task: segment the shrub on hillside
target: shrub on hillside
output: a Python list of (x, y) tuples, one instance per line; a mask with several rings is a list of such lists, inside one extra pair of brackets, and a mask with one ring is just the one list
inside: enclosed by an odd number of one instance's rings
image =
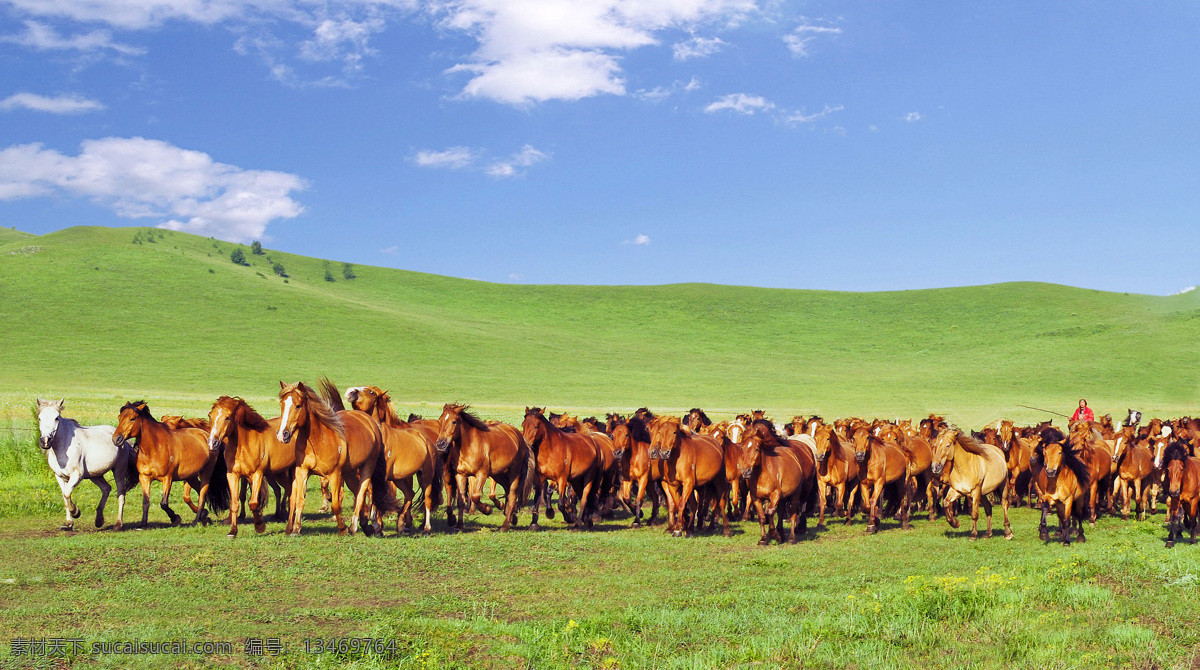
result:
[(244, 252), (240, 248), (236, 248), (231, 252), (230, 259), (235, 264), (245, 266), (249, 266), (250, 264), (246, 259)]

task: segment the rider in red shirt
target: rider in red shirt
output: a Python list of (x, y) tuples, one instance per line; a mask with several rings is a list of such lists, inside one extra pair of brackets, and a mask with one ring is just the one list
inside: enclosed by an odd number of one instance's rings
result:
[(1080, 399), (1078, 408), (1072, 416), (1069, 422), (1074, 423), (1078, 421), (1094, 421), (1094, 412), (1087, 404), (1086, 399)]

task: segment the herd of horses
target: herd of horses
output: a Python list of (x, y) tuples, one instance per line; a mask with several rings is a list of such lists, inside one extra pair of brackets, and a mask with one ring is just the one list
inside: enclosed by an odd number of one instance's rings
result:
[[(196, 524), (228, 511), (229, 537), (235, 537), (248, 508), (256, 532), (263, 532), (271, 492), (275, 495), (274, 518), (285, 522), (288, 535), (300, 535), (310, 476), (319, 476), (325, 510), (331, 512), (340, 534), (383, 534), (383, 519), (395, 514), (397, 534), (414, 531), (414, 506), (424, 513), (420, 533), (432, 533), (432, 517), (445, 503), (448, 528), (461, 530), (467, 514), (502, 512), (502, 532), (518, 525), (518, 512), (531, 505), (530, 530), (539, 530), (539, 512), (552, 519), (556, 508), (570, 527), (583, 530), (625, 508), (636, 527), (657, 521), (660, 506), (665, 507), (665, 529), (677, 537), (718, 527), (729, 537), (731, 519), (758, 518), (761, 544), (795, 542), (806, 535), (811, 515), (823, 529), (827, 513), (849, 524), (861, 513), (868, 533), (875, 533), (889, 517), (908, 529), (912, 513), (942, 516), (957, 530), (960, 514), (971, 514), (971, 539), (977, 539), (980, 507), (986, 516), (985, 537), (992, 537), (992, 506), (1001, 506), (1005, 537), (1011, 539), (1010, 505), (1041, 507), (1040, 538), (1049, 542), (1048, 515), (1058, 516), (1058, 542), (1086, 541), (1083, 525), (1105, 512), (1128, 518), (1133, 504), (1139, 519), (1155, 512), (1161, 496), (1167, 506), (1168, 548), (1187, 530), (1195, 543), (1200, 486), (1200, 419), (1142, 420), (1138, 411), (1115, 425), (1111, 417), (1072, 423), (1065, 432), (1047, 422), (1021, 428), (1002, 418), (975, 432), (962, 431), (935, 414), (917, 421), (844, 418), (829, 422), (816, 415), (779, 424), (757, 411), (714, 423), (699, 407), (682, 416), (659, 416), (644, 407), (628, 415), (580, 418), (529, 406), (520, 427), (477, 417), (467, 405), (447, 403), (438, 419), (400, 418), (386, 390), (375, 386), (352, 387), (343, 394), (326, 378), (314, 389), (301, 382), (279, 385), (280, 416), (266, 420), (240, 397), (220, 396), (206, 418), (154, 417), (145, 401), (123, 405), (116, 426), (85, 427), (61, 415), (65, 404), (37, 399), (40, 441), (62, 490), (68, 531), (80, 513), (70, 494), (81, 479), (91, 479), (103, 492), (96, 513), (96, 527), (104, 526), (104, 507), (112, 489), (104, 475), (111, 471), (118, 494), (117, 531), (123, 526), (125, 494), (139, 484), (143, 495), (141, 527), (147, 526), (153, 481), (161, 483), (160, 506), (175, 525), (182, 519), (168, 504), (173, 483), (180, 481)], [(347, 520), (343, 514), (345, 491), (353, 497)], [(647, 520), (642, 509), (647, 497), (653, 509)]]

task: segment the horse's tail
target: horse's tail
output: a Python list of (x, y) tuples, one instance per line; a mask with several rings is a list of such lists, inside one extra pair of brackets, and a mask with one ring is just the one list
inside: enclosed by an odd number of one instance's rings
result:
[(437, 510), (444, 503), (444, 457), (433, 449), (434, 466), (430, 491), (431, 489), (431, 510)]
[(206, 497), (206, 505), (215, 515), (229, 510), (231, 497), (227, 475), (227, 466), (223, 451), (217, 451), (215, 466), (209, 478), (209, 485)]
[(123, 438), (119, 438), (121, 442), (118, 446), (118, 457), (114, 465), (113, 472), (114, 479), (119, 494), (137, 487), (139, 480), (137, 465), (138, 450), (132, 443)]
[(376, 462), (370, 478), (372, 490), (372, 500), (381, 519), (387, 514), (399, 512), (400, 507), (387, 478), (388, 468), (385, 452), (382, 448), (378, 450)]
[(335, 384), (326, 376), (322, 376), (319, 380), (319, 385), (321, 389), (321, 393), (329, 406), (336, 412), (346, 411), (341, 394)]
[(533, 450), (525, 441), (523, 436), (519, 436), (520, 442), (526, 452), (526, 456), (521, 477), (521, 483), (518, 500), (515, 509), (520, 509), (527, 503), (533, 490), (537, 471), (537, 466), (536, 455)]

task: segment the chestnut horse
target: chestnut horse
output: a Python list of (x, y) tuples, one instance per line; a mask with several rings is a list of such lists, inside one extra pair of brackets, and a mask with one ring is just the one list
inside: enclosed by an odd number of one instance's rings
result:
[[(957, 529), (959, 524), (954, 512), (956, 500), (960, 497), (968, 498), (971, 503), (972, 528), (970, 537), (973, 541), (978, 538), (979, 505), (983, 504), (986, 516), (986, 538), (992, 537), (992, 503), (988, 496), (1005, 485), (1008, 473), (1003, 451), (1000, 447), (987, 443), (981, 443), (971, 436), (953, 427), (941, 431), (934, 440), (933, 451), (932, 473), (948, 484), (949, 491), (944, 502), (947, 521), (951, 527)], [(1011, 540), (1013, 536), (1008, 515), (1008, 500), (1002, 496), (1001, 503), (1003, 514), (1005, 538)]]
[(536, 456), (537, 471), (531, 528), (537, 530), (538, 513), (547, 483), (554, 483), (559, 493), (559, 508), (566, 522), (573, 524), (576, 529), (591, 527), (605, 471), (605, 460), (600, 447), (590, 436), (575, 432), (568, 432), (553, 425), (546, 416), (543, 408), (527, 407), (522, 427), (522, 436)]
[[(714, 494), (719, 501), (725, 536), (730, 535), (727, 511), (729, 484), (726, 478), (724, 455), (720, 442), (714, 438), (695, 434), (685, 428), (678, 417), (661, 417), (654, 420), (650, 426), (651, 438), (650, 457), (663, 461), (663, 486), (668, 499), (668, 530), (677, 538), (690, 531), (694, 521), (708, 509), (708, 501)], [(703, 499), (691, 516), (686, 515), (693, 492), (700, 492)]]
[[(490, 478), (504, 489), (506, 497), (503, 522), (499, 530), (507, 532), (516, 521), (516, 513), (527, 500), (537, 477), (537, 465), (534, 454), (518, 429), (513, 426), (498, 422), (484, 422), (470, 412), (469, 406), (447, 402), (439, 419), (440, 430), (434, 447), (444, 455), (447, 468), (453, 467), (457, 486), (458, 528), (462, 527), (466, 503), (469, 495), (471, 511), (478, 510), (486, 515), (491, 513), (493, 507), (481, 502), (483, 484)], [(499, 508), (499, 502), (493, 497), (493, 501)], [(468, 490), (468, 478), (472, 478)]]
[(1107, 487), (1101, 488), (1102, 483), (1111, 481), (1116, 474), (1116, 465), (1114, 461), (1112, 447), (1104, 438), (1102, 434), (1088, 422), (1080, 422), (1075, 423), (1070, 432), (1070, 442), (1083, 461), (1088, 464), (1090, 472), (1089, 496), (1088, 500), (1090, 525), (1095, 526), (1098, 504), (1103, 493), (1108, 509), (1113, 508)]
[(182, 519), (169, 507), (169, 497), (172, 484), (177, 479), (189, 484), (199, 492), (194, 523), (210, 523), (204, 505), (217, 514), (228, 509), (230, 493), (225, 474), (225, 462), (219, 449), (209, 449), (205, 432), (198, 428), (171, 429), (154, 419), (145, 401), (129, 402), (122, 407), (113, 440), (118, 447), (124, 441), (136, 439), (136, 466), (143, 495), (143, 514), (140, 527), (147, 527), (151, 484), (155, 480), (160, 482), (162, 493), (159, 506), (169, 515), (172, 525), (178, 525)]
[[(642, 502), (649, 491), (652, 506), (651, 515), (647, 523), (652, 526), (659, 512), (659, 497), (657, 488), (662, 479), (663, 469), (661, 460), (653, 459), (649, 456), (651, 436), (643, 418), (634, 417), (626, 420), (616, 416), (616, 420), (610, 418), (612, 427), (611, 432), (614, 448), (614, 454), (626, 470), (621, 494), (626, 505), (630, 507), (634, 517), (632, 527), (637, 528), (641, 527), (642, 511)], [(637, 499), (631, 501), (633, 484), (637, 485)]]
[(1164, 462), (1165, 476), (1164, 480), (1167, 497), (1167, 517), (1169, 532), (1166, 547), (1173, 547), (1176, 537), (1182, 537), (1182, 526), (1190, 530), (1190, 543), (1195, 545), (1197, 529), (1197, 512), (1200, 505), (1200, 458), (1189, 457), (1187, 447), (1181, 442), (1175, 441), (1165, 449)]
[[(300, 535), (309, 475), (313, 473), (328, 479), (331, 509), (337, 524), (339, 535), (355, 534), (367, 510), (367, 494), (371, 495), (378, 519), (390, 512), (399, 511), (386, 479), (386, 463), (382, 437), (378, 423), (367, 414), (354, 410), (340, 410), (341, 400), (335, 393), (331, 398), (323, 398), (302, 382), (287, 384), (280, 381), (281, 418), (277, 435), (281, 442), (294, 445), (295, 472), (290, 499), (287, 533), (292, 536)], [(342, 516), (343, 482), (354, 495), (351, 523), (348, 528)], [(371, 529), (381, 533), (381, 527)]]
[(893, 499), (899, 499), (902, 529), (908, 530), (911, 489), (909, 485), (909, 464), (905, 453), (896, 443), (878, 438), (866, 424), (861, 424), (853, 433), (855, 458), (859, 465), (860, 493), (868, 520), (867, 533), (877, 532), (881, 517), (881, 501), (885, 487), (900, 491), (893, 494)]
[(1041, 442), (1031, 458), (1033, 477), (1041, 498), (1042, 513), (1039, 528), (1039, 538), (1044, 541), (1049, 541), (1047, 519), (1051, 505), (1055, 508), (1059, 521), (1059, 540), (1067, 546), (1071, 543), (1071, 525), (1077, 526), (1079, 542), (1086, 542), (1083, 527), (1083, 521), (1090, 484), (1091, 468), (1070, 445), (1066, 437), (1057, 429), (1049, 427), (1040, 432)]
[(851, 521), (852, 513), (859, 486), (859, 465), (852, 446), (844, 444), (830, 425), (815, 426), (812, 436), (816, 446), (815, 455), (817, 466), (818, 505), (819, 515), (817, 529), (823, 529), (828, 495), (832, 490), (833, 494), (834, 515), (844, 516), (847, 526)]
[[(279, 418), (266, 420), (240, 397), (221, 396), (214, 404), (209, 415), (210, 428), (208, 438), (208, 447), (214, 451), (224, 445), (224, 455), (229, 491), (239, 491), (243, 477), (250, 481), (249, 507), (253, 515), (255, 532), (261, 533), (265, 531), (262, 508), (267, 502), (267, 491), (262, 487), (265, 480), (274, 491), (278, 509), (282, 508), (280, 486), (290, 493), (295, 464), (295, 449), (281, 442), (276, 435), (279, 427)], [(236, 537), (240, 503), (238, 497), (232, 497), (227, 537)]]
[(379, 423), (384, 445), (388, 479), (404, 494), (404, 500), (397, 518), (396, 527), (397, 533), (408, 533), (413, 520), (411, 511), (415, 495), (413, 487), (414, 476), (422, 495), (425, 514), (422, 535), (430, 535), (432, 530), (431, 517), (443, 501), (443, 460), (434, 446), (438, 432), (427, 425), (418, 425), (402, 420), (396, 412), (387, 391), (375, 386), (363, 386), (348, 388), (344, 396), (353, 408), (369, 415)]
[(1151, 489), (1151, 478), (1154, 472), (1154, 455), (1145, 442), (1134, 443), (1134, 429), (1130, 426), (1125, 426), (1115, 432), (1115, 443), (1117, 475), (1114, 479), (1112, 496), (1114, 508), (1120, 501), (1123, 520), (1128, 520), (1132, 500), (1136, 501), (1137, 520), (1143, 520), (1148, 506), (1147, 497)]
[[(778, 435), (773, 425), (765, 420), (756, 420), (742, 443), (742, 452), (738, 461), (738, 468), (742, 477), (746, 480), (760, 524), (760, 545), (768, 545), (772, 539), (783, 542), (783, 523), (785, 515), (790, 518), (790, 533), (786, 542), (796, 544), (798, 530), (801, 535), (807, 532), (807, 519), (817, 502), (816, 464), (811, 451), (806, 445), (795, 443)], [(775, 524), (770, 519), (777, 514)]]

